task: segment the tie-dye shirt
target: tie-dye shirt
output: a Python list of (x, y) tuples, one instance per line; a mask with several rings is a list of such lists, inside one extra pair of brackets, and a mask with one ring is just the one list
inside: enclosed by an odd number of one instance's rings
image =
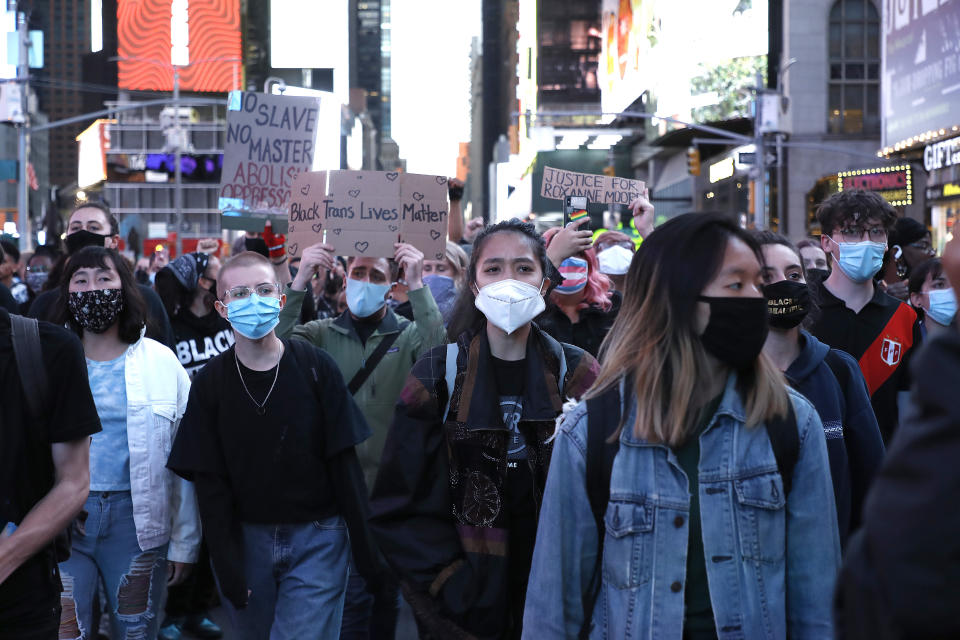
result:
[(130, 489), (129, 454), (127, 432), (127, 403), (125, 383), (125, 354), (114, 360), (101, 362), (86, 359), (90, 386), (103, 430), (92, 437), (90, 452), (90, 491), (121, 491)]

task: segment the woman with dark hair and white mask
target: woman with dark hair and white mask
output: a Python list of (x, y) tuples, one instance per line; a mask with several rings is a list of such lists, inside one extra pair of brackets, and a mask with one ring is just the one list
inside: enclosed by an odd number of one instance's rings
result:
[(457, 343), (434, 348), (415, 364), (399, 399), (371, 497), (372, 525), (384, 555), (399, 575), (405, 595), (417, 617), (423, 637), (516, 638), (520, 636), (524, 597), (536, 531), (539, 505), (546, 480), (552, 445), (550, 441), (565, 398), (578, 398), (592, 383), (599, 368), (595, 360), (581, 349), (555, 341), (531, 322), (545, 307), (544, 296), (550, 287), (548, 258), (542, 238), (529, 223), (512, 220), (487, 227), (475, 240), (465, 285), (457, 301), (449, 329)]

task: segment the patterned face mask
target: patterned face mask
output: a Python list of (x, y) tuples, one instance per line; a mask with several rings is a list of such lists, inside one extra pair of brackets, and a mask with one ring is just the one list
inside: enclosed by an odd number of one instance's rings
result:
[(68, 305), (73, 320), (84, 329), (98, 334), (104, 332), (116, 322), (119, 315), (123, 308), (123, 294), (122, 289), (104, 289), (69, 292)]

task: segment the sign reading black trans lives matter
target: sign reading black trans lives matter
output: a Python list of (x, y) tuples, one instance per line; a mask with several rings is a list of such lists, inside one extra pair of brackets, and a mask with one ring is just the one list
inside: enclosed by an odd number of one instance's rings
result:
[(219, 198), (223, 228), (262, 230), (264, 220), (271, 220), (276, 231), (282, 232), (286, 226), (288, 206), (294, 179), (312, 168), (315, 152), (319, 106), (318, 99), (310, 97), (289, 97), (259, 93), (234, 91), (229, 94), (225, 147)]

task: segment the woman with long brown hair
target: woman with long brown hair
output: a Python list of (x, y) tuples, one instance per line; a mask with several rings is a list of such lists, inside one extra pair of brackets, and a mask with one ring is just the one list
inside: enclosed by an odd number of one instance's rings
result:
[(831, 638), (830, 595), (840, 557), (834, 501), (823, 429), (809, 402), (787, 388), (782, 375), (761, 353), (767, 333), (767, 303), (762, 291), (762, 253), (752, 237), (729, 220), (716, 215), (689, 214), (662, 225), (642, 243), (627, 274), (624, 305), (601, 350), (601, 372), (587, 399), (567, 414), (556, 434), (527, 595), (524, 628), (528, 637), (647, 638)]

